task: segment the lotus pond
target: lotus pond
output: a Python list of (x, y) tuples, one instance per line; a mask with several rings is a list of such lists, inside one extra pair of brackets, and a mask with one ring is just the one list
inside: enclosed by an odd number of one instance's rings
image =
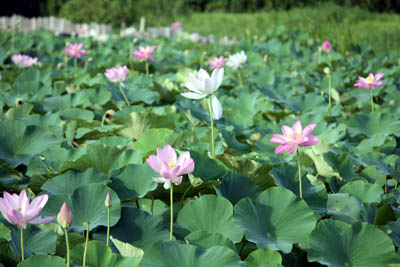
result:
[(192, 36), (171, 39), (137, 40), (116, 36), (104, 40), (82, 37), (63, 37), (44, 31), (30, 33), (0, 32), (0, 186), (3, 192), (0, 199), (0, 266), (117, 266), (169, 267), (298, 266), (398, 266), (400, 255), (396, 252), (400, 244), (400, 114), (399, 52), (376, 54), (367, 43), (355, 45), (343, 55), (335, 50), (335, 41), (313, 40), (306, 33), (277, 28), (256, 37), (228, 46), (217, 43), (201, 44)]

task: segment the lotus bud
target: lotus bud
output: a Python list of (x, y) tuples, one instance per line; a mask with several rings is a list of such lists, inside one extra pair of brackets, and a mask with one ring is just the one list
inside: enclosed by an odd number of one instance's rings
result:
[(111, 110), (107, 110), (105, 114), (105, 118), (107, 121), (108, 122), (112, 119), (115, 114), (115, 111), (110, 109)]
[(64, 228), (66, 228), (70, 226), (72, 221), (72, 217), (71, 212), (66, 202), (64, 202), (57, 216), (57, 222)]
[(261, 137), (261, 134), (257, 132), (258, 133), (255, 133), (251, 134), (250, 139), (250, 141), (254, 143), (258, 141)]
[(112, 207), (112, 198), (110, 192), (108, 192), (105, 200), (105, 204), (106, 208), (108, 208)]
[(268, 54), (265, 54), (264, 57), (264, 63), (267, 63), (268, 59)]
[(24, 102), (22, 98), (18, 98), (16, 101), (16, 106), (19, 106), (24, 104)]
[(324, 72), (328, 77), (330, 74), (330, 68), (329, 67), (325, 67), (323, 71), (324, 71)]

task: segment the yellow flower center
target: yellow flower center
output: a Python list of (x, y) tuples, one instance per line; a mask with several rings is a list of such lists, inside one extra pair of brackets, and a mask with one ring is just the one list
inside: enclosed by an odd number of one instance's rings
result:
[(177, 164), (173, 163), (168, 163), (168, 166), (171, 168), (175, 167)]
[(372, 76), (368, 76), (366, 79), (366, 80), (368, 83), (372, 83), (373, 79), (373, 77)]
[(296, 140), (296, 141), (300, 141), (301, 139), (301, 133), (300, 132), (296, 132), (297, 139)]

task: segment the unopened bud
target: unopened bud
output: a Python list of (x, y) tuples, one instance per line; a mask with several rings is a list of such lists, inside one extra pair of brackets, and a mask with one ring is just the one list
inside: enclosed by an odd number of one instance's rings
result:
[(66, 228), (70, 226), (72, 222), (72, 217), (71, 212), (66, 202), (64, 202), (57, 216), (57, 222), (64, 228)]
[(112, 207), (112, 198), (110, 192), (108, 192), (105, 200), (105, 204), (106, 208), (108, 208)]
[(330, 68), (329, 67), (325, 67), (323, 70), (326, 75), (330, 75)]
[(264, 57), (264, 63), (267, 63), (268, 59), (268, 54), (265, 54)]
[(16, 106), (19, 106), (24, 104), (24, 103), (23, 99), (19, 98), (16, 100)]
[(104, 116), (105, 116), (105, 119), (109, 121), (112, 119), (115, 114), (115, 111), (113, 110), (107, 110)]

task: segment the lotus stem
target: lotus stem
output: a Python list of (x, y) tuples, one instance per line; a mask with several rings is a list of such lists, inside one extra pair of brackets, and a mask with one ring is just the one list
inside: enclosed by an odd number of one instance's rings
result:
[(106, 246), (109, 247), (110, 231), (110, 207), (107, 207), (107, 237)]
[(131, 71), (133, 71), (134, 67), (133, 69), (133, 45), (130, 45), (129, 59)]
[(148, 61), (145, 61), (145, 63), (146, 75), (149, 76), (149, 65)]
[(299, 191), (300, 199), (304, 198), (302, 196), (302, 184), (301, 175), (301, 171), (300, 156), (298, 150), (297, 151), (297, 158), (298, 166), (299, 182)]
[(77, 65), (77, 58), (74, 58), (74, 66), (76, 69)]
[(151, 215), (153, 215), (154, 203), (154, 197), (152, 197), (151, 207), (150, 212), (151, 210)]
[(87, 222), (86, 238), (85, 243), (83, 258), (83, 265), (81, 266), (85, 267), (86, 265), (86, 257), (88, 248), (89, 232), (89, 224), (91, 223)]
[(374, 108), (373, 97), (372, 90), (368, 90), (370, 91), (370, 96), (371, 108), (371, 112), (374, 112)]
[(329, 95), (328, 100), (329, 98), (329, 114), (330, 116), (331, 106), (331, 94), (332, 96), (331, 89), (331, 76), (332, 75), (328, 74), (328, 81)]
[(191, 189), (192, 185), (190, 184), (188, 188), (187, 188), (182, 196), (180, 203), (180, 208), (184, 207), (183, 206), (183, 201), (186, 195), (189, 191)]
[(170, 192), (170, 239), (172, 242), (173, 238), (173, 184), (171, 181)]
[(101, 126), (104, 126), (104, 123), (106, 114), (104, 114), (101, 121)]
[(214, 135), (214, 125), (213, 116), (212, 99), (210, 94), (208, 99), (209, 103), (210, 118), (211, 124), (211, 142), (212, 154), (212, 158), (215, 159), (215, 152)]
[(20, 235), (21, 251), (21, 261), (24, 261), (24, 245), (23, 240), (24, 242), (23, 235), (23, 228), (21, 228), (20, 231)]
[(241, 87), (244, 87), (242, 78), (240, 69), (239, 68), (237, 73), (238, 73), (239, 84), (240, 82)]
[(67, 265), (65, 266), (69, 267), (70, 265), (70, 251), (69, 242), (68, 231), (68, 227), (66, 227), (64, 228), (65, 236), (66, 243), (67, 255)]
[(130, 106), (129, 100), (128, 99), (124, 92), (123, 88), (122, 87), (121, 82), (119, 85), (119, 89), (128, 107), (129, 106)]

